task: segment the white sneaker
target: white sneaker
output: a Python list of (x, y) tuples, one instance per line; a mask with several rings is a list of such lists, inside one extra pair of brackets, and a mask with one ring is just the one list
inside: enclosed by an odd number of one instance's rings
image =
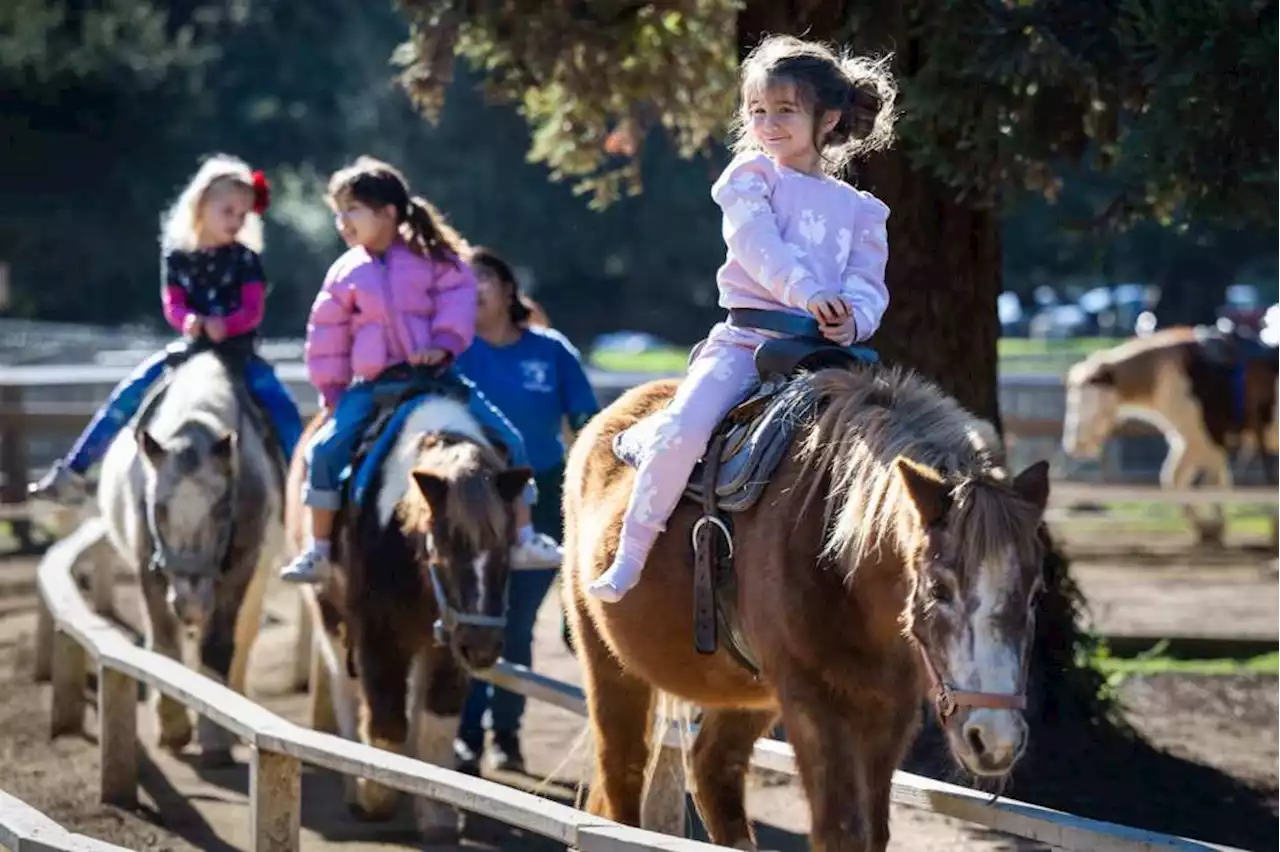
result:
[(559, 568), (563, 560), (563, 551), (560, 545), (548, 535), (541, 533), (536, 533), (525, 541), (513, 547), (510, 556), (513, 569)]
[(329, 559), (316, 549), (307, 549), (302, 552), (280, 571), (279, 578), (285, 582), (303, 584), (313, 584), (322, 582), (328, 574), (330, 566)]

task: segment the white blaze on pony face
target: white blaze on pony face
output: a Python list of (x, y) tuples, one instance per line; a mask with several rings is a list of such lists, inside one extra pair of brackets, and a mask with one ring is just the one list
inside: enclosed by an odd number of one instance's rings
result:
[(1066, 404), (1063, 425), (1062, 446), (1067, 454), (1080, 460), (1095, 459), (1101, 455), (1104, 444), (1114, 427), (1118, 413), (1118, 395), (1113, 385), (1107, 379), (1108, 374), (1096, 364), (1086, 361), (1074, 365), (1066, 376)]
[[(960, 691), (1010, 696), (1023, 693), (1023, 655), (1030, 650), (1026, 637), (1030, 601), (1018, 599), (1027, 586), (1021, 579), (1023, 570), (1011, 552), (1007, 551), (970, 571), (974, 575), (965, 595), (952, 603), (948, 619), (951, 629), (938, 650), (939, 672), (952, 688)], [(946, 732), (954, 752), (974, 775), (1004, 775), (1021, 755), (1027, 739), (1027, 726), (1019, 710), (959, 707), (946, 725)]]

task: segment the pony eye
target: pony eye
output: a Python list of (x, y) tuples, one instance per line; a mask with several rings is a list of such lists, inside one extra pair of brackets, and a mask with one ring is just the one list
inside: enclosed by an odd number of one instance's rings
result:
[(939, 581), (935, 580), (930, 582), (927, 590), (930, 600), (942, 604), (947, 604), (951, 602), (953, 598), (951, 589), (948, 585)]

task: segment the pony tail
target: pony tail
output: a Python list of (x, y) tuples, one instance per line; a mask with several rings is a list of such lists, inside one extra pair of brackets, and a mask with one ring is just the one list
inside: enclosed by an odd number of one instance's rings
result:
[(414, 195), (407, 203), (405, 218), (400, 227), (402, 237), (412, 250), (424, 257), (430, 257), (441, 262), (458, 262), (466, 247), (461, 237), (444, 219), (442, 215), (426, 200)]
[(898, 90), (891, 69), (892, 55), (876, 58), (848, 55), (839, 60), (839, 68), (848, 85), (848, 90), (838, 123), (826, 140), (826, 157), (834, 161), (842, 168), (852, 159), (890, 148), (895, 140), (894, 129), (897, 113), (895, 106)]

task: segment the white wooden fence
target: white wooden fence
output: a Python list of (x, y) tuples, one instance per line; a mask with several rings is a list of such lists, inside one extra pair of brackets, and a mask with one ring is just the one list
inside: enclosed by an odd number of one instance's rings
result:
[[(552, 839), (582, 852), (700, 852), (717, 847), (629, 827), (505, 786), (293, 724), (231, 690), (166, 657), (138, 647), (85, 605), (71, 572), (81, 554), (101, 540), (102, 522), (93, 518), (48, 551), (40, 565), (38, 577), (42, 623), (37, 632), (36, 672), (52, 677), (51, 736), (80, 732), (83, 724), (86, 672), (90, 662), (97, 667), (101, 800), (125, 806), (136, 802), (138, 782), (137, 682), (141, 682), (192, 709), (246, 741), (251, 750), (249, 795), (251, 848), (257, 852), (299, 849), (301, 764), (305, 763), (368, 778), (403, 792), (436, 800)], [(53, 844), (34, 848), (68, 850), (86, 848)]]
[[(97, 667), (101, 800), (126, 805), (136, 801), (138, 783), (137, 682), (142, 682), (202, 714), (243, 739), (250, 747), (250, 825), (253, 850), (295, 850), (299, 848), (301, 763), (321, 766), (346, 775), (360, 775), (409, 794), (423, 796), (557, 840), (583, 852), (636, 852), (656, 849), (683, 852), (714, 849), (712, 845), (628, 827), (504, 786), (292, 724), (238, 694), (168, 658), (138, 647), (86, 605), (72, 576), (73, 566), (104, 537), (102, 522), (93, 518), (48, 551), (39, 567), (40, 621), (36, 639), (36, 675), (52, 679), (51, 735), (74, 733), (82, 730), (87, 667), (91, 662)], [(993, 801), (979, 792), (899, 771), (895, 777), (892, 800), (1073, 851), (1222, 850), (1229, 848), (1093, 820), (1009, 799)], [(117, 848), (65, 832), (0, 797), (0, 840), (15, 849), (108, 851)], [(580, 689), (502, 662), (485, 677), (494, 683), (583, 716), (587, 713)], [(323, 701), (325, 683), (339, 676), (339, 658), (318, 625), (306, 624), (312, 692)], [(756, 744), (752, 765), (796, 775), (794, 752), (786, 743), (763, 739)], [(678, 743), (678, 732), (670, 732), (664, 753)], [(317, 611), (312, 597), (305, 608), (308, 619)]]

